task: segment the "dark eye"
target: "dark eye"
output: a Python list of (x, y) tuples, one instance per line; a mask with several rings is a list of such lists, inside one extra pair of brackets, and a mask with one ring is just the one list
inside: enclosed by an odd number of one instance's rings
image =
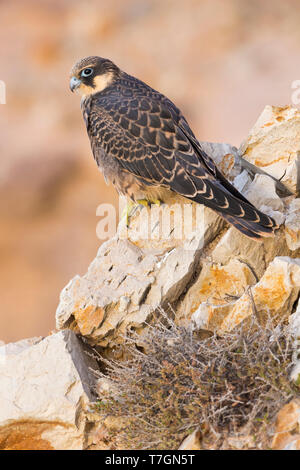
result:
[(93, 69), (91, 68), (86, 68), (82, 70), (81, 75), (82, 77), (86, 77), (90, 76), (93, 72)]

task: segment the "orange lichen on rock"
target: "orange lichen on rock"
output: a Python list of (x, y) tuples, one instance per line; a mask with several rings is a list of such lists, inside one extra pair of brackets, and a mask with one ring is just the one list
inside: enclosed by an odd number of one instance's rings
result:
[(89, 305), (85, 308), (79, 308), (75, 306), (74, 312), (74, 316), (76, 320), (78, 326), (82, 335), (88, 335), (92, 333), (94, 329), (98, 327), (102, 322), (104, 318), (105, 313), (104, 309), (100, 307), (96, 307), (92, 305)]
[(271, 313), (275, 313), (285, 302), (289, 296), (290, 292), (288, 287), (286, 284), (286, 279), (284, 273), (280, 271), (276, 271), (269, 274), (267, 272), (261, 283), (256, 286), (253, 295), (254, 301), (257, 308), (267, 308)]
[(227, 153), (229, 154), (225, 154), (221, 161), (219, 165), (219, 169), (226, 175), (230, 175), (230, 173), (234, 166), (235, 162), (235, 158), (233, 154), (231, 153)]
[(280, 313), (282, 315), (289, 311), (289, 307), (293, 304), (298, 294), (300, 287), (300, 262), (286, 257), (278, 257), (271, 263), (261, 280), (252, 288), (250, 292), (246, 292), (234, 305), (229, 314), (224, 320), (220, 328), (221, 331), (227, 331), (232, 329), (251, 314), (261, 312), (273, 316)]
[(197, 280), (190, 290), (180, 307), (178, 318), (184, 316), (187, 321), (193, 315), (200, 315), (206, 319), (205, 321), (206, 328), (213, 329), (222, 322), (225, 316), (229, 313), (234, 301), (241, 297), (249, 285), (253, 285), (256, 280), (254, 275), (250, 268), (244, 263), (236, 259), (232, 259), (229, 263), (224, 266), (217, 263), (207, 263), (203, 268)]
[(257, 158), (256, 160), (255, 158), (254, 164), (259, 167), (267, 167), (271, 164), (277, 163), (281, 161), (282, 161), (287, 164), (290, 160), (290, 156), (288, 155), (282, 155), (275, 159), (274, 159), (270, 162), (266, 162), (263, 160)]
[(43, 432), (49, 429), (49, 427), (56, 427), (56, 423), (39, 422), (35, 422), (28, 420), (30, 421), (17, 422), (3, 428), (0, 428), (0, 450), (54, 450), (54, 449), (48, 440), (43, 437)]
[[(201, 278), (201, 286), (198, 293), (198, 300), (203, 301), (209, 301), (219, 305), (226, 304), (228, 297), (239, 297), (249, 283), (253, 283), (254, 277), (250, 270), (246, 265), (242, 265), (238, 261), (239, 268), (234, 271), (231, 264), (228, 266), (213, 265), (209, 266), (205, 273)], [(192, 314), (195, 309), (192, 309)]]

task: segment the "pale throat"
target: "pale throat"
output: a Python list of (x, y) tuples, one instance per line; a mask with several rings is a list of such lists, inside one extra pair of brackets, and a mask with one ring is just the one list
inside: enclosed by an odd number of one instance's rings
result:
[(113, 79), (113, 74), (112, 72), (108, 72), (108, 73), (100, 75), (95, 76), (93, 80), (95, 86), (94, 87), (88, 86), (82, 83), (77, 89), (78, 92), (83, 98), (89, 95), (90, 95), (103, 91), (106, 87), (110, 85)]

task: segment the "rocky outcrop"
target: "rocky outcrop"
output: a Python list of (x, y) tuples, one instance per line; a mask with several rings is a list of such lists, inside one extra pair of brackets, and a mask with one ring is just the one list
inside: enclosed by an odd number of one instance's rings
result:
[(268, 174), (285, 184), (294, 193), (300, 190), (300, 185), (300, 113), (298, 109), (290, 106), (280, 107), (270, 106), (266, 106), (247, 138), (243, 143), (240, 150), (245, 159), (263, 170)]
[[(275, 218), (281, 227), (274, 238), (259, 242), (248, 239), (210, 210), (175, 197), (162, 206), (155, 208), (141, 208), (134, 213), (130, 220), (129, 228), (121, 222), (117, 234), (102, 246), (84, 277), (76, 276), (63, 290), (56, 315), (58, 329), (70, 328), (86, 337), (91, 344), (113, 349), (120, 345), (124, 333), (134, 329), (140, 331), (158, 309), (171, 307), (178, 323), (188, 324), (192, 321), (196, 328), (224, 331), (232, 328), (253, 311), (253, 300), (258, 309), (288, 315), (299, 291), (298, 261), (293, 259), (300, 256), (299, 243), (299, 201), (296, 197), (298, 188), (297, 163), (300, 132), (300, 115), (294, 108), (279, 108), (267, 106), (239, 151), (228, 144), (203, 143), (204, 149), (211, 154), (224, 173), (243, 194), (257, 207)], [(286, 156), (278, 159), (279, 153)]]
[[(260, 316), (266, 313), (274, 317), (275, 315), (288, 316), (292, 310), (295, 301), (298, 297), (300, 289), (300, 259), (294, 259), (287, 257), (276, 257), (270, 264), (259, 282), (247, 290), (245, 284), (246, 280), (238, 269), (233, 268), (232, 274), (230, 280), (232, 287), (238, 286), (240, 282), (244, 282), (244, 293), (238, 300), (217, 305), (209, 302), (201, 303), (196, 312), (193, 314), (192, 319), (198, 328), (203, 328), (211, 330), (216, 330), (220, 333), (231, 330), (246, 318), (253, 314)], [(221, 284), (227, 292), (230, 292), (225, 282)], [(237, 279), (234, 283), (234, 275)], [(218, 296), (218, 292), (213, 294)]]
[(92, 370), (97, 368), (95, 361), (86, 354), (80, 341), (72, 331), (66, 330), (45, 338), (34, 338), (2, 346), (0, 350), (0, 449), (9, 449), (13, 450), (24, 449), (71, 449), (76, 450), (84, 448), (86, 439), (87, 417), (89, 403), (95, 399), (95, 377)]
[[(300, 115), (294, 108), (275, 108), (268, 105), (239, 150), (227, 144), (203, 143), (204, 149), (210, 153), (226, 176), (256, 206), (276, 219), (280, 228), (274, 237), (257, 242), (247, 238), (210, 210), (175, 197), (159, 207), (141, 207), (130, 216), (129, 228), (123, 219), (120, 223), (116, 235), (102, 245), (84, 276), (75, 276), (62, 291), (56, 315), (58, 333), (43, 339), (33, 339), (11, 345), (2, 346), (0, 386), (0, 397), (6, 404), (0, 415), (0, 444), (5, 448), (99, 448), (108, 448), (102, 441), (108, 434), (107, 427), (117, 425), (99, 422), (95, 424), (89, 414), (88, 404), (95, 399), (94, 390), (101, 396), (100, 382), (95, 390), (95, 379), (89, 368), (97, 368), (97, 364), (85, 352), (78, 335), (104, 355), (122, 358), (124, 337), (134, 331), (142, 335), (149, 322), (153, 324), (163, 308), (180, 325), (191, 325), (196, 330), (217, 331), (220, 335), (230, 330), (252, 315), (262, 318), (265, 314), (290, 318), (295, 330), (300, 313), (295, 309), (300, 289), (300, 207), (298, 195), (299, 187)], [(287, 440), (274, 436), (273, 448), (298, 447), (299, 443), (290, 439), (292, 424), (286, 429), (282, 424), (287, 413), (296, 424), (294, 403), (278, 417), (278, 435), (288, 433)], [(200, 449), (199, 433), (195, 432), (181, 444), (183, 449)], [(291, 380), (298, 381), (299, 367), (296, 363)]]

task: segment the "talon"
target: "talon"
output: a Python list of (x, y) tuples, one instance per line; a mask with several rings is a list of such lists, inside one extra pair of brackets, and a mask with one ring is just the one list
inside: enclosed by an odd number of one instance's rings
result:
[(158, 199), (155, 199), (151, 201), (151, 205), (154, 205), (161, 206), (162, 202), (162, 201)]
[(149, 207), (150, 206), (150, 202), (148, 200), (144, 199), (139, 199), (138, 198), (137, 203), (145, 207)]
[(121, 215), (121, 219), (125, 218), (125, 220), (127, 228), (129, 228), (129, 222), (130, 216), (131, 216), (133, 212), (136, 207), (136, 203), (129, 201), (123, 210)]
[(129, 201), (123, 210), (122, 214), (121, 215), (121, 219), (125, 218), (127, 228), (129, 228), (129, 222), (130, 218), (137, 209), (139, 205), (147, 208), (152, 206), (153, 205), (161, 206), (162, 202), (158, 199), (154, 199), (150, 201), (146, 199), (139, 199), (135, 202), (131, 201)]

